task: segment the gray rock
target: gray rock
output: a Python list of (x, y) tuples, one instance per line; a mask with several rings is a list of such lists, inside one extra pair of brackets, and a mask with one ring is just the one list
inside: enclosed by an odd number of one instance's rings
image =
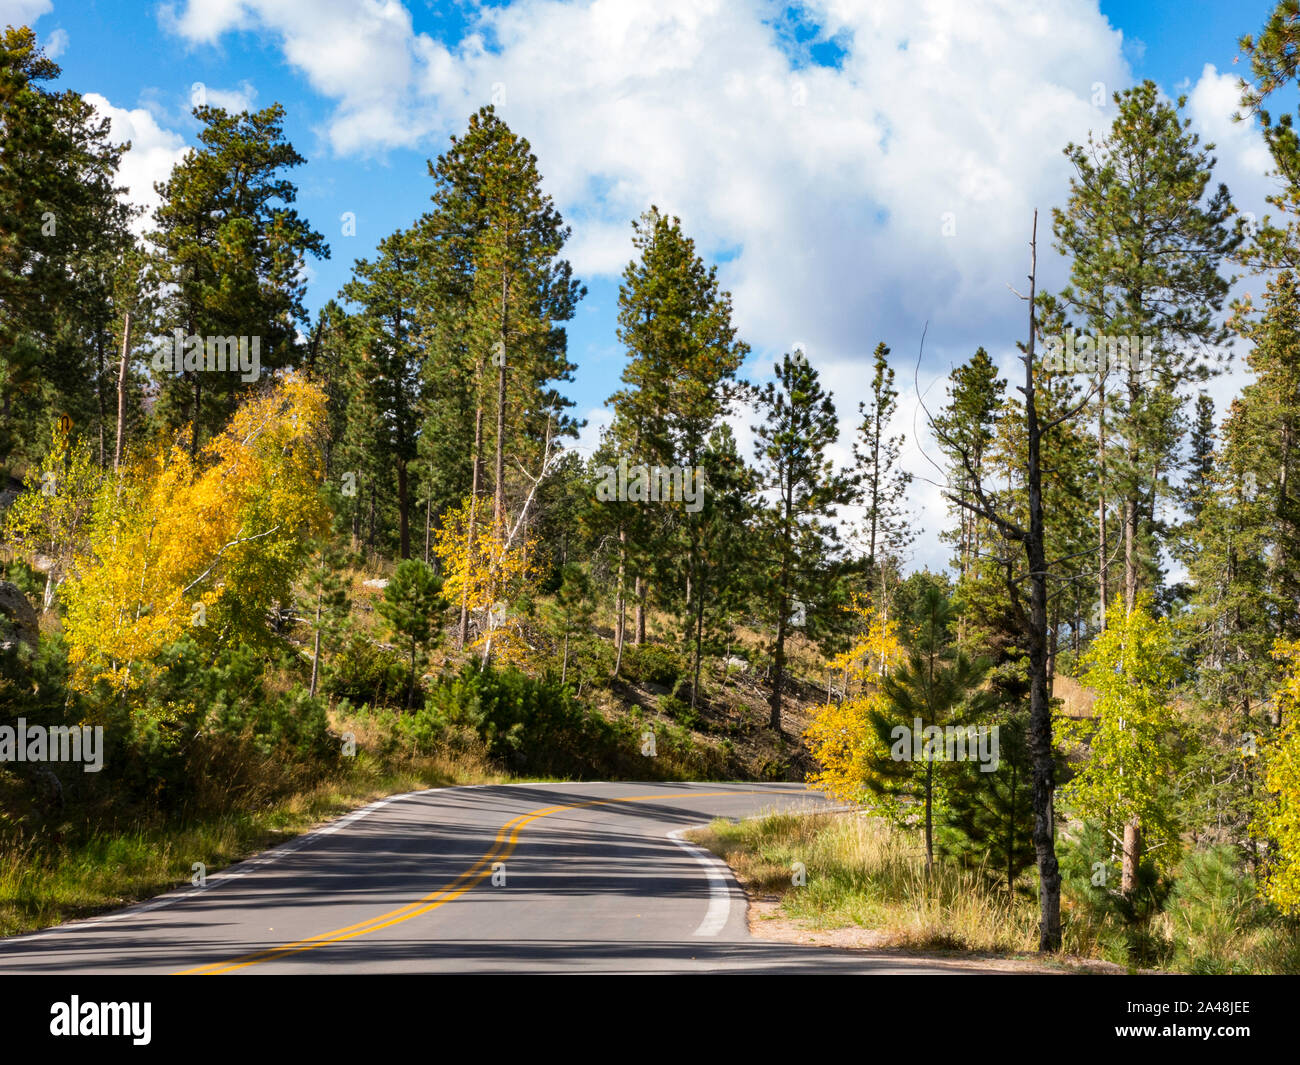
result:
[(39, 626), (37, 613), (18, 587), (10, 582), (0, 580), (0, 616), (9, 622), (7, 628), (12, 628), (14, 636), (34, 649), (39, 645)]

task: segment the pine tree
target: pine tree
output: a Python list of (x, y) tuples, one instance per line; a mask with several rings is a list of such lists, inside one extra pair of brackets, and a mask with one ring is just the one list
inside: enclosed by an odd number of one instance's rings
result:
[[(706, 268), (691, 239), (683, 234), (679, 219), (666, 217), (653, 207), (634, 223), (634, 246), (641, 255), (626, 267), (620, 289), (619, 338), (630, 353), (621, 388), (608, 402), (615, 412), (614, 432), (630, 463), (681, 469), (685, 478), (703, 470), (700, 488), (707, 494), (708, 467), (703, 466), (712, 432), (729, 409), (736, 393), (735, 374), (749, 348), (736, 340), (731, 321), (731, 296), (718, 287), (715, 267)], [(665, 506), (625, 511), (626, 524), (621, 531), (636, 581), (635, 643), (643, 641), (646, 583), (657, 568), (660, 585), (672, 590), (677, 576), (662, 563), (676, 554), (671, 541), (682, 541), (687, 562), (679, 608), (693, 653), (693, 676), (699, 675), (705, 609), (700, 571), (705, 521), (678, 499)]]
[[(507, 523), (507, 460), (539, 477), (548, 442), (575, 433), (576, 427), (564, 411), (573, 404), (555, 386), (570, 379), (574, 365), (567, 360), (565, 323), (586, 291), (573, 277), (569, 263), (560, 257), (570, 233), (550, 197), (542, 192), (540, 172), (527, 140), (514, 133), (489, 105), (472, 115), (467, 129), (428, 170), (436, 183), (432, 209), (422, 227), (422, 239), (434, 246), (425, 252), (436, 281), (431, 301), (440, 307), (433, 320), (443, 336), (435, 351), (455, 351), (444, 372), (474, 381), (474, 433), (470, 452), (472, 502), (476, 503), (485, 488), (482, 463), (491, 439), (494, 459), (492, 472), (494, 536), (502, 537)], [(467, 549), (472, 555), (477, 528), (477, 506), (471, 506)], [(462, 645), (468, 630), (468, 609), (462, 603), (460, 627)], [(453, 343), (446, 334), (450, 315), (462, 339)], [(489, 437), (489, 408), (495, 408)], [(442, 419), (450, 417), (444, 404)]]
[(411, 464), (416, 459), (420, 403), (420, 376), (423, 354), (412, 331), (416, 305), (421, 295), (415, 283), (415, 253), (409, 233), (400, 231), (381, 241), (376, 261), (357, 260), (353, 278), (343, 289), (344, 296), (361, 307), (360, 317), (366, 345), (368, 379), (366, 396), (376, 407), (369, 415), (375, 431), (371, 439), (376, 467), (392, 477), (386, 476), (380, 489), (395, 496), (398, 518), (398, 553), (401, 558), (410, 558)]
[[(200, 150), (191, 150), (156, 189), (162, 198), (149, 239), (158, 250), (157, 261), (162, 280), (170, 289), (164, 326), (182, 330), (184, 336), (244, 337), (258, 340), (260, 366), (269, 371), (291, 366), (297, 361), (296, 330), (305, 321), (303, 265), (307, 254), (328, 258), (328, 245), (295, 211), (296, 186), (281, 172), (306, 162), (283, 137), (283, 108), (278, 103), (260, 111), (231, 115), (219, 107), (196, 107), (193, 114), (203, 125)], [(253, 382), (243, 382), (241, 374), (182, 367), (179, 376), (173, 367), (161, 380), (157, 414), (170, 428), (191, 423), (190, 453), (196, 454), (202, 436), (224, 423)]]
[(110, 123), (76, 92), (53, 92), (40, 84), (58, 78), (61, 69), (43, 54), (30, 27), (8, 27), (0, 38), (0, 387), (0, 463), (14, 453), (29, 463), (37, 459), (50, 424), (64, 414), (96, 441), (99, 465), (105, 466), (112, 391), (117, 375), (110, 370), (112, 335), (120, 311), (114, 299), (116, 274), (133, 243), (127, 227), (134, 212), (119, 195), (117, 169), (129, 145), (109, 141)]
[(839, 588), (845, 569), (837, 529), (827, 517), (835, 508), (851, 502), (856, 486), (853, 476), (836, 472), (825, 451), (837, 440), (836, 412), (832, 397), (822, 389), (818, 373), (806, 359), (787, 354), (775, 368), (776, 380), (767, 384), (758, 394), (758, 408), (765, 421), (754, 427), (757, 489), (773, 498), (759, 513), (756, 568), (757, 596), (775, 630), (771, 648), (774, 662), (769, 727), (781, 732), (781, 703), (786, 677), (786, 642), (792, 628), (803, 627), (811, 636), (835, 621), (838, 611)]
[[(915, 629), (903, 639), (908, 652), (905, 662), (880, 679), (881, 701), (866, 716), (879, 741), (878, 749), (890, 751), (888, 758), (878, 758), (866, 782), (874, 790), (894, 796), (911, 796), (923, 805), (927, 873), (934, 868), (934, 818), (939, 784), (935, 767), (944, 761), (944, 751), (936, 751), (928, 736), (925, 740), (915, 731), (966, 725), (988, 711), (988, 695), (975, 691), (989, 669), (984, 660), (973, 661), (955, 647), (955, 610), (942, 589), (932, 586), (925, 589), (913, 615), (907, 619)], [(920, 749), (924, 755), (918, 760), (913, 756)]]
[(888, 435), (888, 425), (896, 413), (898, 392), (893, 386), (894, 372), (888, 363), (889, 348), (882, 342), (875, 348), (872, 378), (868, 400), (858, 404), (861, 421), (853, 448), (857, 472), (860, 479), (868, 567), (875, 571), (879, 603), (888, 603), (886, 575), (892, 566), (897, 569), (901, 552), (915, 536), (907, 519), (903, 502), (912, 476), (899, 468), (898, 460), (905, 437)]
[(416, 656), (437, 639), (440, 631), (439, 616), (446, 605), (441, 596), (442, 581), (427, 564), (417, 559), (406, 559), (397, 566), (376, 608), (395, 634), (408, 641), (410, 650), (407, 707), (414, 706)]
[[(1099, 351), (1084, 347), (1096, 360), (1096, 409), (1099, 449), (1105, 459), (1100, 494), (1113, 487), (1122, 505), (1125, 603), (1132, 604), (1139, 589), (1155, 587), (1161, 539), (1154, 522), (1166, 476), (1175, 463), (1181, 399), (1177, 390), (1187, 381), (1203, 380), (1212, 372), (1211, 349), (1225, 337), (1217, 318), (1230, 284), (1218, 271), (1222, 260), (1239, 245), (1241, 236), (1226, 227), (1233, 208), (1224, 185), (1205, 199), (1215, 162), (1181, 113), (1187, 98), (1172, 106), (1159, 100), (1156, 83), (1149, 81), (1113, 95), (1119, 112), (1105, 138), (1064, 149), (1075, 170), (1068, 207), (1053, 211), (1058, 250), (1071, 256), (1071, 279), (1060, 299), (1083, 318)], [(1130, 349), (1126, 367), (1110, 365), (1121, 348), (1100, 338), (1143, 338), (1136, 358)], [(1107, 601), (1108, 551), (1101, 549), (1099, 587), (1103, 610)], [(1115, 432), (1119, 445), (1112, 448), (1106, 432)]]

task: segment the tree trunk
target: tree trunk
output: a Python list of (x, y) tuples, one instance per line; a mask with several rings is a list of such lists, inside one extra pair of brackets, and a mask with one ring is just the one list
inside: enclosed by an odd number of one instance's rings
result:
[(926, 872), (928, 877), (933, 876), (933, 827), (932, 810), (933, 770), (934, 764), (932, 758), (928, 758), (926, 764), (925, 789), (925, 831), (926, 853)]
[(782, 727), (781, 722), (782, 693), (784, 678), (785, 657), (786, 617), (789, 607), (783, 598), (778, 623), (777, 636), (774, 649), (773, 684), (770, 700), (770, 727), (780, 735)]
[(1106, 516), (1106, 427), (1105, 414), (1106, 408), (1105, 381), (1104, 375), (1099, 378), (1098, 449), (1098, 554), (1099, 628), (1105, 631), (1107, 608), (1108, 554)]
[(694, 658), (695, 658), (690, 707), (694, 710), (697, 704), (702, 664), (702, 636), (704, 609), (703, 598), (702, 594), (697, 597), (695, 620)]
[(398, 478), (399, 534), (399, 556), (403, 559), (410, 559), (409, 516), (408, 477), (407, 463), (403, 460), (398, 462), (397, 472)]
[(123, 340), (119, 369), (117, 395), (117, 420), (114, 471), (119, 470), (122, 460), (124, 440), (126, 393), (126, 381), (132, 322), (131, 312), (127, 310), (124, 315)]
[[(475, 434), (472, 459), (472, 476), (471, 501), (467, 526), (467, 562), (473, 555), (475, 532), (475, 524), (480, 487), (480, 477), (483, 424), (483, 407), (481, 401), (476, 404), (475, 427)], [(458, 636), (458, 649), (463, 651), (468, 635), (468, 617), (467, 588), (462, 588)]]
[(1136, 481), (1138, 451), (1136, 428), (1131, 424), (1140, 401), (1140, 394), (1136, 370), (1130, 369), (1128, 385), (1130, 428), (1129, 432), (1128, 455), (1129, 471), (1127, 475), (1131, 480), (1126, 493), (1124, 509), (1125, 589), (1125, 606), (1130, 612), (1133, 608), (1139, 584), (1137, 546), (1140, 496)]
[(105, 366), (104, 353), (104, 338), (102, 329), (96, 329), (96, 357), (97, 361), (96, 376), (96, 395), (98, 419), (98, 463), (101, 470), (106, 469), (106, 444), (105, 439), (106, 401), (104, 391)]
[(315, 629), (312, 668), (309, 693), (311, 697), (315, 696), (317, 689), (321, 640), (320, 622), (322, 609), (323, 590), (318, 590), (318, 598), (315, 615)]
[(1024, 390), (1027, 421), (1027, 477), (1029, 496), (1029, 526), (1026, 547), (1031, 593), (1029, 644), (1031, 684), (1030, 745), (1033, 760), (1034, 842), (1040, 880), (1040, 951), (1058, 951), (1061, 945), (1060, 900), (1061, 877), (1054, 847), (1054, 793), (1055, 787), (1050, 694), (1047, 669), (1047, 585), (1040, 455), (1041, 433), (1036, 406), (1034, 375), (1034, 349), (1036, 330), (1036, 236), (1037, 214), (1035, 210), (1033, 231), (1029, 298), (1030, 326), (1025, 360), (1026, 382)]
[(507, 306), (509, 283), (508, 275), (502, 275), (502, 300), (500, 321), (498, 382), (494, 498), (494, 527), (499, 535), (505, 524), (505, 493), (504, 463), (506, 428), (507, 385), (507, 361), (505, 348), (506, 336)]
[(620, 546), (619, 553), (617, 594), (617, 616), (615, 633), (616, 649), (616, 659), (612, 676), (618, 677), (620, 671), (625, 632), (625, 576), (626, 530), (620, 526), (619, 535)]
[(1121, 876), (1121, 891), (1125, 898), (1131, 901), (1134, 899), (1138, 886), (1138, 869), (1142, 848), (1142, 834), (1140, 822), (1136, 817), (1125, 824), (1124, 831)]

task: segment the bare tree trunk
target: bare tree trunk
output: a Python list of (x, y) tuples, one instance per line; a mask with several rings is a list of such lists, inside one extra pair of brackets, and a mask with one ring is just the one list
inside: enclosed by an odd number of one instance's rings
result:
[(131, 311), (127, 310), (124, 315), (123, 340), (119, 368), (117, 395), (117, 420), (114, 468), (115, 472), (120, 469), (122, 459), (124, 442), (126, 394), (126, 382), (132, 323)]
[(408, 472), (406, 461), (402, 460), (398, 462), (397, 474), (398, 480), (399, 548), (399, 557), (403, 559), (410, 559)]
[(318, 590), (318, 599), (315, 614), (315, 629), (311, 677), (309, 695), (314, 697), (317, 689), (321, 640), (320, 622), (322, 609), (323, 590)]
[(646, 632), (646, 611), (645, 606), (646, 602), (647, 584), (641, 576), (635, 577), (634, 594), (635, 598), (634, 633), (633, 645), (640, 646), (645, 642)]
[(774, 649), (773, 684), (770, 700), (770, 727), (779, 734), (781, 730), (782, 691), (784, 682), (786, 623), (786, 614), (789, 608), (783, 598), (778, 623), (777, 636)]
[(1125, 606), (1130, 612), (1133, 608), (1139, 582), (1138, 573), (1137, 543), (1140, 501), (1136, 478), (1138, 454), (1135, 428), (1133, 428), (1133, 412), (1137, 410), (1140, 400), (1140, 394), (1136, 370), (1130, 368), (1128, 385), (1130, 434), (1128, 446), (1129, 473), (1125, 476), (1132, 479), (1126, 493), (1124, 512), (1125, 586)]
[(1104, 630), (1106, 626), (1108, 578), (1108, 555), (1106, 513), (1106, 400), (1104, 374), (1099, 377), (1098, 452), (1098, 577), (1099, 603), (1099, 629)]
[(506, 426), (507, 386), (506, 328), (509, 279), (507, 274), (503, 274), (502, 283), (499, 347), (497, 354), (498, 362), (497, 430), (494, 478), (494, 525), (497, 530), (503, 530), (505, 523), (505, 486), (504, 465)]
[(106, 469), (106, 443), (105, 438), (106, 404), (104, 389), (105, 367), (103, 329), (96, 329), (96, 395), (98, 419), (98, 463), (101, 470)]
[(1052, 735), (1051, 704), (1047, 665), (1047, 582), (1040, 456), (1041, 433), (1036, 404), (1034, 374), (1034, 351), (1036, 328), (1036, 238), (1037, 214), (1035, 210), (1031, 254), (1029, 304), (1030, 312), (1029, 335), (1025, 357), (1026, 381), (1024, 390), (1027, 421), (1027, 476), (1029, 496), (1029, 526), (1026, 544), (1031, 593), (1030, 657), (1031, 687), (1030, 742), (1033, 765), (1033, 789), (1035, 820), (1033, 836), (1040, 879), (1040, 951), (1058, 951), (1061, 945), (1060, 898), (1061, 877), (1054, 847), (1054, 807), (1055, 769)]
[(625, 633), (626, 604), (625, 599), (625, 556), (626, 530), (620, 527), (619, 536), (620, 543), (619, 554), (617, 598), (617, 617), (615, 634), (616, 648), (616, 659), (612, 676), (617, 677), (620, 672)]
[(1140, 822), (1136, 817), (1125, 823), (1124, 830), (1121, 876), (1121, 891), (1126, 899), (1133, 900), (1138, 887), (1138, 869), (1142, 848), (1142, 834)]
[[(475, 525), (480, 488), (480, 476), (483, 424), (483, 408), (481, 401), (476, 406), (474, 446), (472, 460), (472, 477), (471, 500), (467, 528), (467, 557), (472, 558), (475, 536)], [(458, 638), (458, 649), (463, 651), (468, 635), (468, 615), (467, 588), (463, 587), (461, 596)]]

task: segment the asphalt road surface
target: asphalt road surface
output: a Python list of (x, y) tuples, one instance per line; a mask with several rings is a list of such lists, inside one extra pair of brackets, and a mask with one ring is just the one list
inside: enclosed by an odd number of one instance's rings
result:
[(396, 797), (360, 810), (206, 880), (118, 913), (0, 941), (0, 974), (504, 973), (657, 972), (911, 973), (974, 972), (939, 960), (905, 959), (756, 940), (747, 933), (745, 897), (723, 862), (669, 835), (723, 817), (738, 818), (778, 809), (814, 809), (824, 801), (798, 784), (621, 783), (448, 787)]

